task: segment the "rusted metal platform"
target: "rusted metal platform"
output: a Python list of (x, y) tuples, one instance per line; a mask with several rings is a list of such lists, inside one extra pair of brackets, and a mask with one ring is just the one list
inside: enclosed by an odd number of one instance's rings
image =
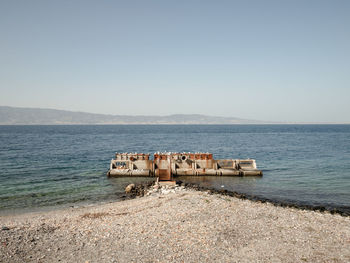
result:
[(226, 159), (214, 160), (212, 153), (176, 153), (164, 152), (162, 153), (156, 153), (153, 155), (153, 159), (150, 159), (150, 154), (136, 153), (116, 153), (115, 158), (111, 160), (110, 167), (107, 175), (117, 177), (122, 176), (149, 177), (153, 176), (158, 177), (160, 181), (168, 181), (172, 180), (174, 176), (199, 176), (203, 175), (218, 176), (261, 176), (263, 175), (262, 171), (257, 169), (255, 160), (251, 159), (246, 159), (242, 160), (238, 159)]

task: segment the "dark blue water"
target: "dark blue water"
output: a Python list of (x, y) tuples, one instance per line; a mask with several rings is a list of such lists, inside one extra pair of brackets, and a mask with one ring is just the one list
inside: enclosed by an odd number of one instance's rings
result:
[(187, 152), (212, 152), (215, 158), (255, 158), (258, 166), (265, 174), (262, 178), (243, 177), (206, 177), (181, 179), (221, 189), (226, 189), (270, 199), (313, 205), (350, 208), (350, 125), (170, 125), (153, 125), (149, 126), (139, 125), (79, 126), (0, 126), (0, 211), (86, 202), (97, 202), (118, 199), (127, 183), (149, 180), (140, 178), (107, 178), (106, 173), (115, 152), (138, 152), (153, 153), (158, 151)]

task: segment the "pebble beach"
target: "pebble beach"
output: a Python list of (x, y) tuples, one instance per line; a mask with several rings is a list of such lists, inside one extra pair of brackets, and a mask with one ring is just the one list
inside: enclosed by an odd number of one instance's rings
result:
[(177, 186), (172, 188), (164, 187), (151, 188), (143, 197), (122, 201), (99, 205), (66, 208), (47, 212), (34, 212), (22, 214), (0, 216), (0, 262), (165, 262), (350, 262), (350, 218), (331, 213), (281, 207), (268, 203), (256, 202)]

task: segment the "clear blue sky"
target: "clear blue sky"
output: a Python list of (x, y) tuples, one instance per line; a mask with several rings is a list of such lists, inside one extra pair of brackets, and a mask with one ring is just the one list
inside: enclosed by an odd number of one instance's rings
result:
[(238, 117), (270, 121), (313, 122), (350, 122), (350, 1), (293, 0), (260, 1), (163, 1), (76, 1), (34, 1), (0, 0), (0, 105), (27, 107), (51, 108), (113, 114), (148, 115), (163, 115), (181, 113), (192, 113)]

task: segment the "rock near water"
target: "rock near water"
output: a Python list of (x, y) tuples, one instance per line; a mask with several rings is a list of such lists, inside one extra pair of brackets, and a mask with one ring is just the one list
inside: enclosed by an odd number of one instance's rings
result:
[(129, 193), (135, 188), (135, 184), (130, 184), (125, 188), (125, 192), (127, 193)]

